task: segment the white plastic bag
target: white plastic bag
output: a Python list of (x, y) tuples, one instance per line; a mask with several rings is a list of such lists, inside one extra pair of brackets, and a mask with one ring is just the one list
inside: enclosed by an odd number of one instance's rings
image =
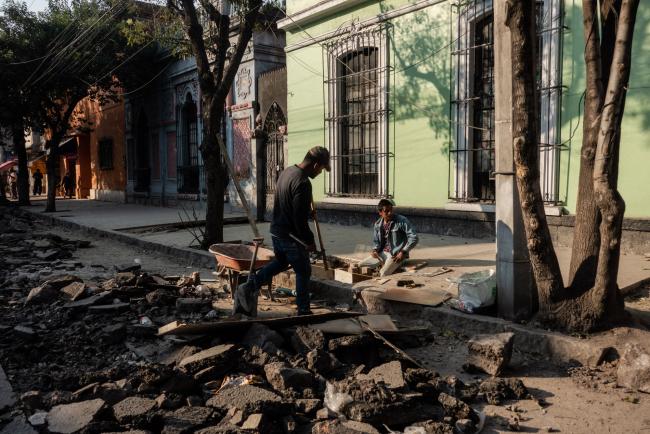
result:
[(472, 312), (478, 308), (490, 306), (494, 304), (496, 300), (496, 274), (494, 269), (470, 273), (466, 273), (456, 278), (448, 278), (449, 281), (458, 284), (458, 297), (459, 305), (468, 312)]

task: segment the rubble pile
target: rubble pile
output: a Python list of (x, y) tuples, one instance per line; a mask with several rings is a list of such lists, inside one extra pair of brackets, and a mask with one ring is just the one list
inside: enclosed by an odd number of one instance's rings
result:
[[(27, 238), (29, 222), (14, 219), (6, 223), (0, 241), (3, 269), (0, 279), (0, 361), (18, 399), (14, 405), (0, 413), (0, 432), (101, 433), (121, 432), (178, 434), (191, 433), (372, 433), (395, 432), (428, 433), (476, 432), (484, 418), (472, 407), (476, 404), (526, 398), (529, 394), (520, 380), (495, 378), (469, 383), (416, 366), (371, 334), (345, 335), (326, 334), (306, 324), (271, 328), (259, 323), (243, 321), (238, 325), (213, 334), (190, 336), (158, 336), (158, 327), (173, 321), (216, 321), (227, 312), (218, 312), (211, 303), (214, 298), (228, 296), (220, 286), (202, 284), (198, 275), (174, 277), (147, 274), (137, 266), (119, 267), (111, 278), (85, 281), (70, 272), (33, 275), (16, 280), (35, 260), (28, 248), (9, 251)], [(71, 256), (79, 242), (47, 239), (57, 254)]]

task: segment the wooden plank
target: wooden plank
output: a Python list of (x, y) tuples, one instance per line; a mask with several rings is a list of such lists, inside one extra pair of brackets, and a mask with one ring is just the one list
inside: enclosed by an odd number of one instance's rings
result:
[(189, 324), (181, 323), (175, 321), (159, 328), (158, 333), (159, 336), (170, 334), (208, 334), (222, 330), (247, 327), (251, 324), (255, 323), (262, 324), (272, 327), (288, 327), (296, 325), (304, 325), (323, 322), (335, 319), (363, 316), (363, 313), (349, 312), (328, 312), (328, 313), (308, 315), (273, 318), (265, 319), (237, 320)]

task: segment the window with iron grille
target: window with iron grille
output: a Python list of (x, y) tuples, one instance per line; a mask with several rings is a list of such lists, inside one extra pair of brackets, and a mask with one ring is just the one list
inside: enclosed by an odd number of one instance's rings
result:
[(388, 171), (390, 154), (388, 143), (388, 91), (390, 67), (388, 63), (388, 23), (362, 30), (352, 29), (349, 33), (323, 46), (327, 65), (326, 90), (326, 119), (327, 142), (331, 156), (331, 171), (326, 183), (327, 193), (332, 196), (365, 197), (388, 197)]
[(113, 139), (103, 139), (98, 142), (98, 156), (99, 166), (100, 170), (109, 170), (113, 169)]
[[(454, 146), (450, 149), (449, 198), (456, 201), (493, 203), (495, 199), (494, 172), (495, 168), (494, 123), (494, 68), (492, 0), (466, 0), (452, 5), (456, 18), (456, 32), (452, 57), (453, 74), (451, 124)], [(545, 203), (560, 205), (563, 201), (559, 185), (561, 151), (565, 151), (569, 148), (561, 142), (559, 129), (562, 88), (561, 83), (561, 69), (562, 13), (560, 0), (537, 0), (538, 43), (537, 82), (538, 96), (537, 100), (541, 186)]]
[(180, 109), (179, 124), (180, 137), (177, 141), (179, 145), (177, 156), (179, 164), (177, 168), (177, 189), (178, 193), (187, 194), (199, 194), (200, 177), (198, 139), (198, 119), (196, 103), (188, 92), (185, 102)]

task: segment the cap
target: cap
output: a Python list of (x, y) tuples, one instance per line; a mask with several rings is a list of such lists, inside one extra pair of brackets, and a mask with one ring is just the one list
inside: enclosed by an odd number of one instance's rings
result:
[(309, 154), (315, 159), (317, 163), (324, 167), (324, 169), (329, 172), (331, 168), (330, 165), (330, 155), (329, 151), (325, 147), (319, 146), (315, 146), (309, 150)]

